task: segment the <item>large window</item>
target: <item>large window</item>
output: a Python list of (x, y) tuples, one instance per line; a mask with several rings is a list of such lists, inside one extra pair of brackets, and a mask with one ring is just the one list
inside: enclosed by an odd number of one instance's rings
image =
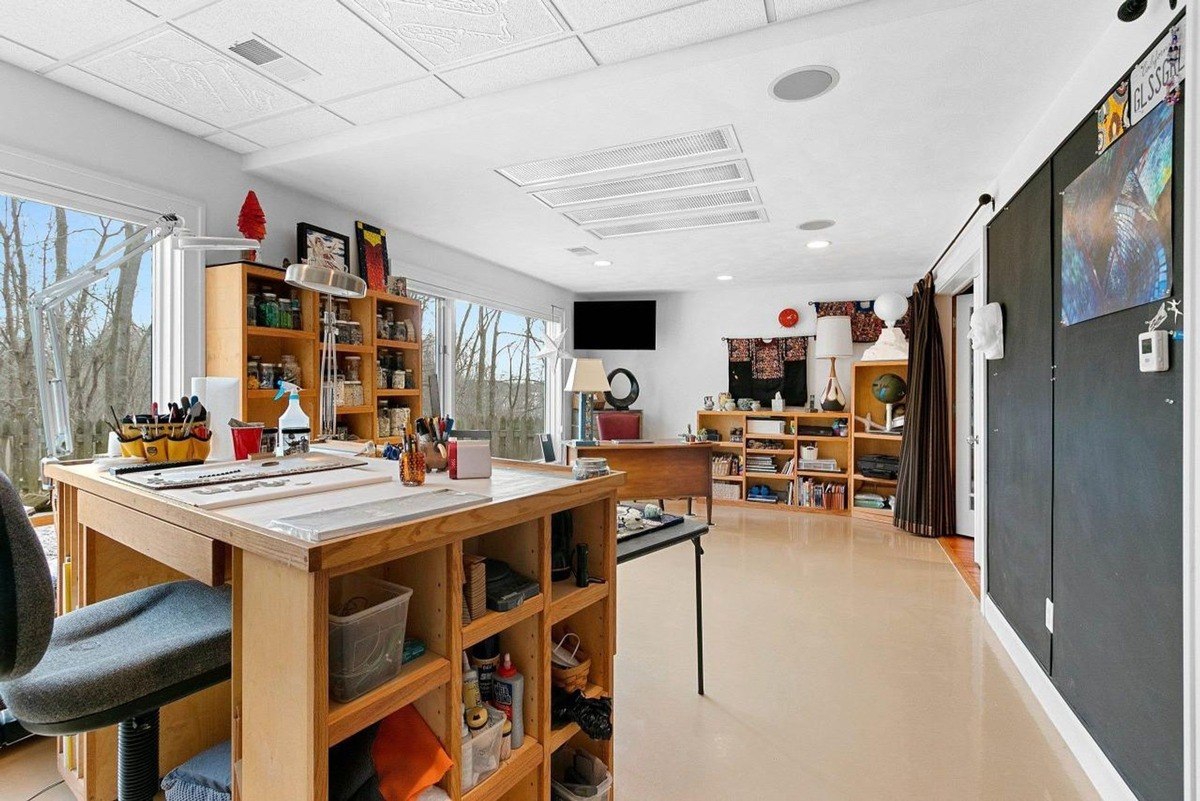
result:
[(536, 355), (546, 332), (547, 321), (473, 303), (460, 301), (454, 303), (453, 412), (457, 428), (491, 430), (493, 456), (529, 460), (541, 456), (539, 435), (547, 429), (545, 361)]
[[(3, 306), (0, 312), (0, 465), (30, 503), (44, 502), (38, 482), (38, 463), (44, 451), (38, 395), (33, 365), (33, 349), (43, 344), (31, 342), (27, 304), (30, 295), (67, 275), (138, 230), (136, 224), (0, 194), (0, 245), (3, 257)], [(151, 394), (152, 332), (152, 256), (148, 252), (138, 264), (125, 267), (66, 302), (62, 309), (67, 384), (78, 456), (106, 450), (110, 404), (121, 415), (130, 410), (148, 411)]]

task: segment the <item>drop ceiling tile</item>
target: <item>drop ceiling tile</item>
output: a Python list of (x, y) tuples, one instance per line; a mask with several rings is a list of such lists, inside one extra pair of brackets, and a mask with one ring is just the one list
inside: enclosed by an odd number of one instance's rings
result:
[(214, 0), (128, 0), (154, 14), (165, 17), (171, 17), (214, 2)]
[(357, 125), (362, 125), (402, 116), (456, 101), (461, 98), (436, 77), (428, 77), (326, 104), (327, 108)]
[(586, 34), (582, 37), (588, 48), (601, 63), (613, 63), (662, 52), (748, 30), (766, 24), (765, 8), (762, 0), (708, 0), (703, 2)]
[(797, 18), (852, 5), (863, 0), (775, 0), (776, 16), (778, 21)]
[(0, 27), (5, 37), (59, 59), (114, 39), (129, 35), (156, 21), (153, 15), (123, 0), (38, 0), (34, 2), (0, 2)]
[(318, 106), (310, 106), (303, 109), (260, 121), (239, 128), (233, 133), (246, 137), (267, 147), (276, 147), (307, 139), (313, 138), (350, 128), (351, 125), (337, 116)]
[(173, 29), (156, 31), (131, 44), (101, 54), (80, 64), (85, 69), (118, 85), (159, 101), (170, 107), (224, 128), (296, 107), (303, 103), (302, 99), (233, 61), (233, 56), (215, 52)]
[(474, 97), (581, 71), (595, 67), (595, 62), (576, 38), (567, 39), (464, 67), (442, 74), (442, 78), (453, 88), (467, 97)]
[(201, 136), (210, 134), (217, 130), (214, 126), (174, 110), (74, 67), (66, 66), (47, 73), (47, 77), (91, 95), (149, 118), (194, 135)]
[(427, 71), (380, 33), (344, 6), (330, 0), (223, 0), (177, 19), (175, 24), (223, 53), (235, 43), (256, 37), (319, 73), (287, 85), (294, 91), (318, 102), (366, 90), (388, 82), (406, 81), (426, 75)]
[(16, 43), (0, 37), (0, 60), (28, 70), (34, 70), (54, 63), (54, 59)]
[(601, 0), (551, 0), (572, 28), (577, 31), (583, 31), (628, 21), (695, 2), (695, 0)]
[(444, 66), (534, 41), (545, 36), (562, 32), (563, 27), (542, 0), (344, 0), (352, 7), (373, 19), (393, 34), (406, 48), (417, 53), (435, 66)]
[(233, 133), (222, 131), (207, 137), (206, 140), (220, 146), (238, 153), (244, 154), (260, 150), (261, 146)]

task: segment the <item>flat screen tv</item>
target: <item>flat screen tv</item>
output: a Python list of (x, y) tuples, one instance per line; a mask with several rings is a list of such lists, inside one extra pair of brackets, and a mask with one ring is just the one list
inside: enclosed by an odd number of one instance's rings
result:
[(656, 346), (656, 300), (625, 300), (621, 301), (582, 301), (574, 303), (574, 349), (583, 351), (598, 350), (654, 350)]

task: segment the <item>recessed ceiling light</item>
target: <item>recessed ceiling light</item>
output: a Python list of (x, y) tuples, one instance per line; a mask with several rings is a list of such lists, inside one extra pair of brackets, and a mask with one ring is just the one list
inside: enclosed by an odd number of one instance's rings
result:
[(719, 275), (716, 280), (721, 281), (729, 281), (733, 280), (733, 276), (729, 275)]
[(606, 268), (612, 266), (612, 262), (607, 260), (598, 260), (594, 262), (594, 266), (598, 268)]
[(815, 219), (798, 224), (797, 229), (804, 231), (813, 231), (824, 230), (832, 227), (837, 223), (833, 220), (827, 219)]
[(783, 102), (798, 102), (810, 100), (832, 91), (837, 85), (840, 79), (839, 71), (827, 66), (814, 65), (795, 69), (781, 75), (772, 82), (769, 90), (772, 97)]
[(807, 243), (807, 247), (811, 249), (823, 249), (828, 248), (831, 244), (831, 242), (827, 240), (814, 240)]

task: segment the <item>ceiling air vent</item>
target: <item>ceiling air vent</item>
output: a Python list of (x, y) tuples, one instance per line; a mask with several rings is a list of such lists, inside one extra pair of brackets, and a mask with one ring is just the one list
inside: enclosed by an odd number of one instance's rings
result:
[(579, 247), (566, 248), (568, 249), (566, 250), (576, 256), (591, 256), (598, 255), (598, 253), (589, 247), (583, 246)]
[(738, 160), (710, 165), (658, 172), (642, 176), (592, 183), (579, 186), (549, 189), (533, 192), (533, 196), (552, 208), (577, 204), (615, 200), (662, 192), (705, 188), (726, 184), (750, 181), (752, 177), (746, 161)]
[(254, 65), (264, 72), (284, 83), (297, 83), (319, 73), (257, 37), (253, 37), (236, 43), (229, 47), (230, 51)]
[(498, 173), (520, 186), (573, 179), (607, 171), (647, 167), (670, 161), (689, 158), (730, 156), (741, 151), (731, 125), (722, 127), (600, 149), (570, 156), (529, 162), (498, 169)]
[(711, 193), (644, 200), (610, 206), (594, 207), (563, 213), (566, 218), (580, 225), (609, 221), (743, 205), (761, 202), (758, 190), (751, 187)]
[(659, 233), (755, 222), (767, 222), (767, 217), (764, 209), (757, 208), (743, 211), (727, 211), (675, 218), (603, 226), (587, 230), (599, 238), (604, 239), (652, 233)]

